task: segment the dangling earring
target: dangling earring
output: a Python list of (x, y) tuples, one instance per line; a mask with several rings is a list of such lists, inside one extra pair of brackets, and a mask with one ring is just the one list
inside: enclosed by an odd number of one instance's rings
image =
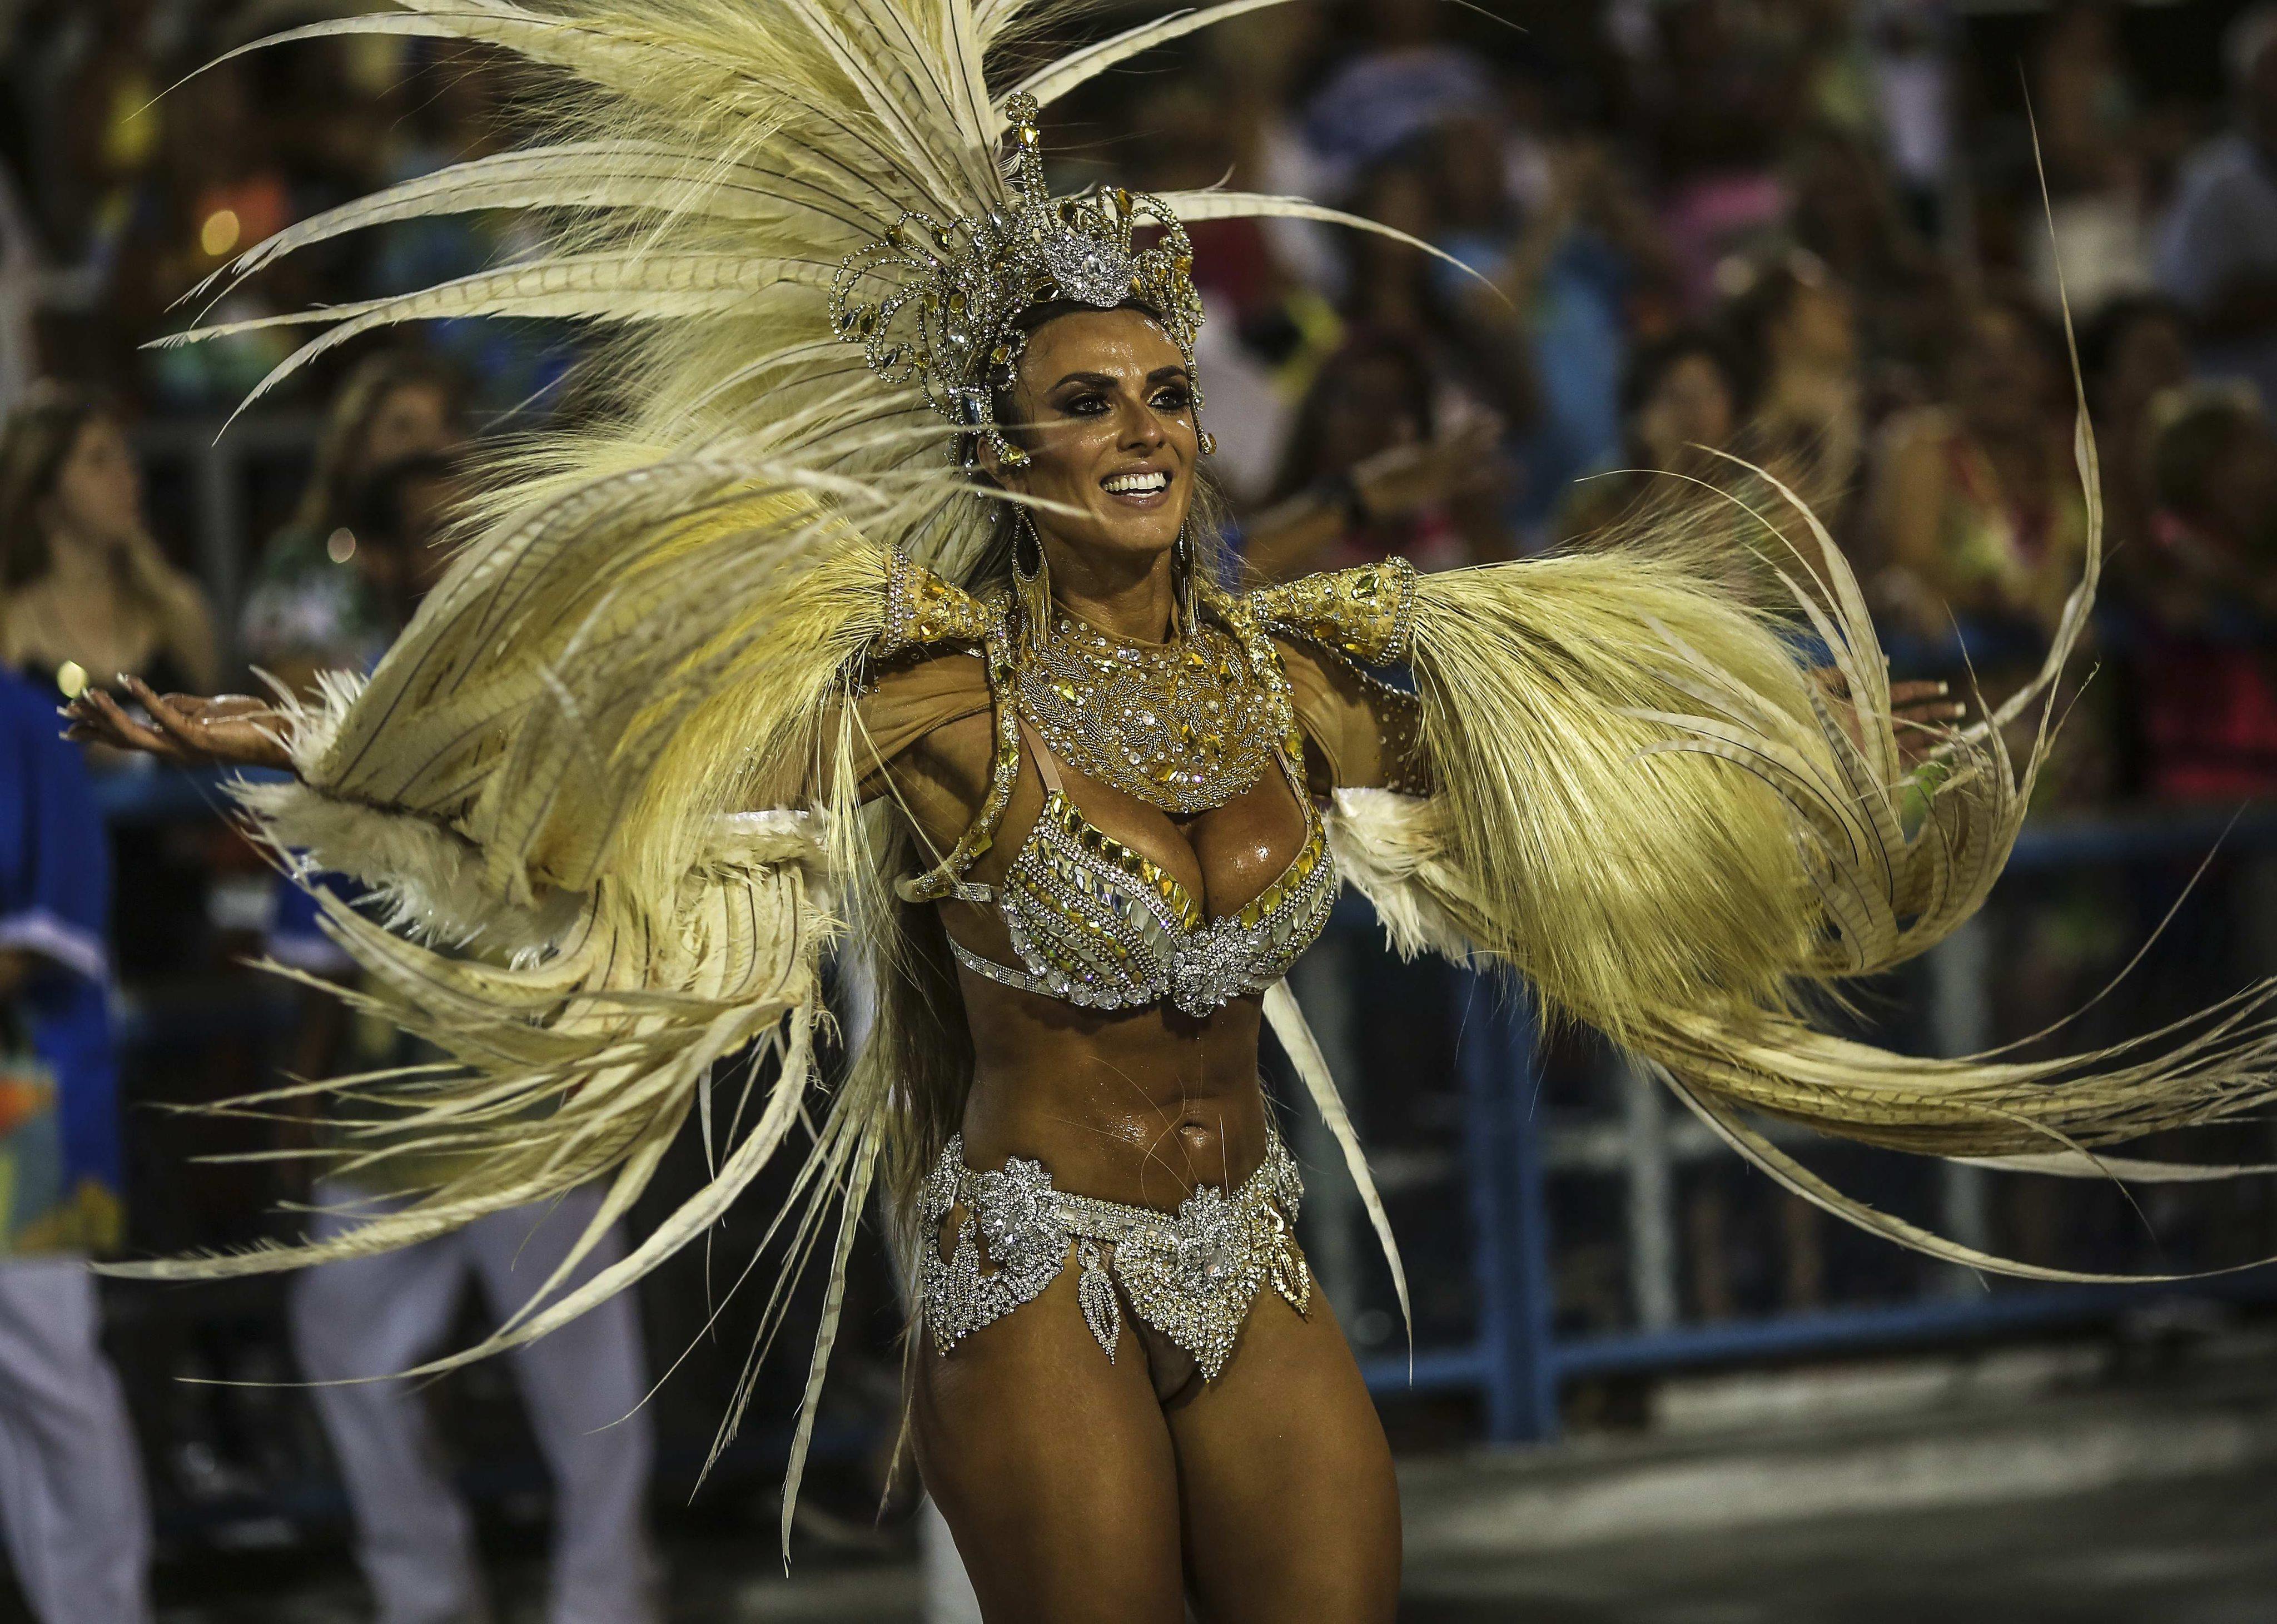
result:
[(1032, 639), (1040, 644), (1049, 638), (1052, 607), (1047, 560), (1039, 533), (1030, 515), (1023, 509), (1017, 514), (1012, 560), (1015, 587)]
[(1172, 556), (1174, 594), (1177, 603), (1184, 636), (1190, 643), (1199, 637), (1199, 591), (1196, 576), (1195, 550), (1189, 527), (1190, 522), (1183, 522), (1173, 546)]

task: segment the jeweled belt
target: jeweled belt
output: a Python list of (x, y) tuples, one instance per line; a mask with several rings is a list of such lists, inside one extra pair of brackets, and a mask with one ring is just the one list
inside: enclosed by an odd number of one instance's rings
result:
[[(945, 1355), (964, 1337), (1035, 1299), (1059, 1277), (1072, 1250), (1082, 1271), (1078, 1297), (1086, 1324), (1112, 1361), (1120, 1338), (1121, 1308), (1116, 1282), (1138, 1315), (1194, 1357), (1207, 1380), (1215, 1380), (1232, 1352), (1251, 1303), (1267, 1281), (1301, 1315), (1308, 1310), (1312, 1279), (1292, 1230), (1301, 1199), (1301, 1181), (1278, 1133), (1269, 1129), (1265, 1158), (1231, 1193), (1207, 1186), (1187, 1196), (1175, 1214), (1058, 1191), (1040, 1162), (1012, 1156), (1000, 1171), (976, 1172), (963, 1165), (961, 1135), (951, 1138), (923, 1186), (922, 1206), (927, 1233), (919, 1276), (925, 1313), (937, 1351)], [(949, 1258), (941, 1259), (936, 1234), (942, 1220), (959, 1205), (965, 1208)]]

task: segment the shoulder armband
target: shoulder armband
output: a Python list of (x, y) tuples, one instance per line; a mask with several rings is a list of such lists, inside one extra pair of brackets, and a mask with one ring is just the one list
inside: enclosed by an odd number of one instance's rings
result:
[(1405, 560), (1395, 557), (1382, 562), (1310, 576), (1249, 594), (1246, 602), (1256, 619), (1275, 629), (1302, 637), (1367, 665), (1397, 665), (1407, 659), (1415, 590), (1415, 570)]
[(952, 584), (895, 548), (888, 558), (885, 587), (884, 629), (871, 652), (886, 657), (909, 649), (948, 644), (981, 646), (999, 616), (998, 607)]

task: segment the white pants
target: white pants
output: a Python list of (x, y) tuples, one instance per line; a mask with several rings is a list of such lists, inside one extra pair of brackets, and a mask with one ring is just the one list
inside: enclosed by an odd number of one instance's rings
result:
[[(660, 1617), (656, 1571), (644, 1517), (654, 1444), (644, 1398), (644, 1365), (634, 1300), (621, 1294), (545, 1337), (511, 1352), (519, 1386), (556, 1489), (551, 1568), (549, 1624), (649, 1624)], [(317, 1266), (299, 1277), (292, 1301), (293, 1336), (305, 1376), (316, 1382), (385, 1376), (409, 1369), (437, 1352), (450, 1329), (467, 1275), (479, 1277), (492, 1314), (501, 1319), (521, 1307), (560, 1261), (599, 1206), (599, 1191), (586, 1188), (551, 1208), (529, 1207), (484, 1218), (455, 1233), (394, 1252)], [(459, 1624), (488, 1617), (468, 1511), (440, 1469), (420, 1396), (403, 1382), (365, 1381), (311, 1390), (346, 1482), (357, 1529), (360, 1562), (378, 1601), (378, 1624)], [(316, 1205), (375, 1210), (382, 1204), (329, 1180), (317, 1188)], [(579, 1268), (579, 1282), (623, 1256), (622, 1235), (613, 1232)], [(326, 1211), (311, 1224), (319, 1238), (354, 1226), (354, 1216)]]
[(919, 1511), (919, 1548), (924, 1603), (923, 1624), (982, 1624), (976, 1592), (943, 1517), (929, 1496), (922, 1500)]
[(118, 1379), (99, 1346), (96, 1285), (81, 1257), (0, 1261), (0, 1525), (20, 1587), (42, 1624), (143, 1624), (148, 1618), (148, 1516), (138, 1454)]

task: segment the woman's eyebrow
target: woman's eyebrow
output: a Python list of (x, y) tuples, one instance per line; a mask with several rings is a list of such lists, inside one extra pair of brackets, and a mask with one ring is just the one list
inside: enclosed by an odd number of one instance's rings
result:
[[(1093, 387), (1112, 388), (1117, 380), (1114, 376), (1100, 372), (1077, 371), (1065, 375), (1050, 386), (1055, 391), (1071, 384), (1082, 384)], [(1169, 379), (1185, 380), (1189, 376), (1188, 370), (1181, 363), (1171, 363), (1157, 369), (1148, 375), (1147, 382), (1152, 385)]]

